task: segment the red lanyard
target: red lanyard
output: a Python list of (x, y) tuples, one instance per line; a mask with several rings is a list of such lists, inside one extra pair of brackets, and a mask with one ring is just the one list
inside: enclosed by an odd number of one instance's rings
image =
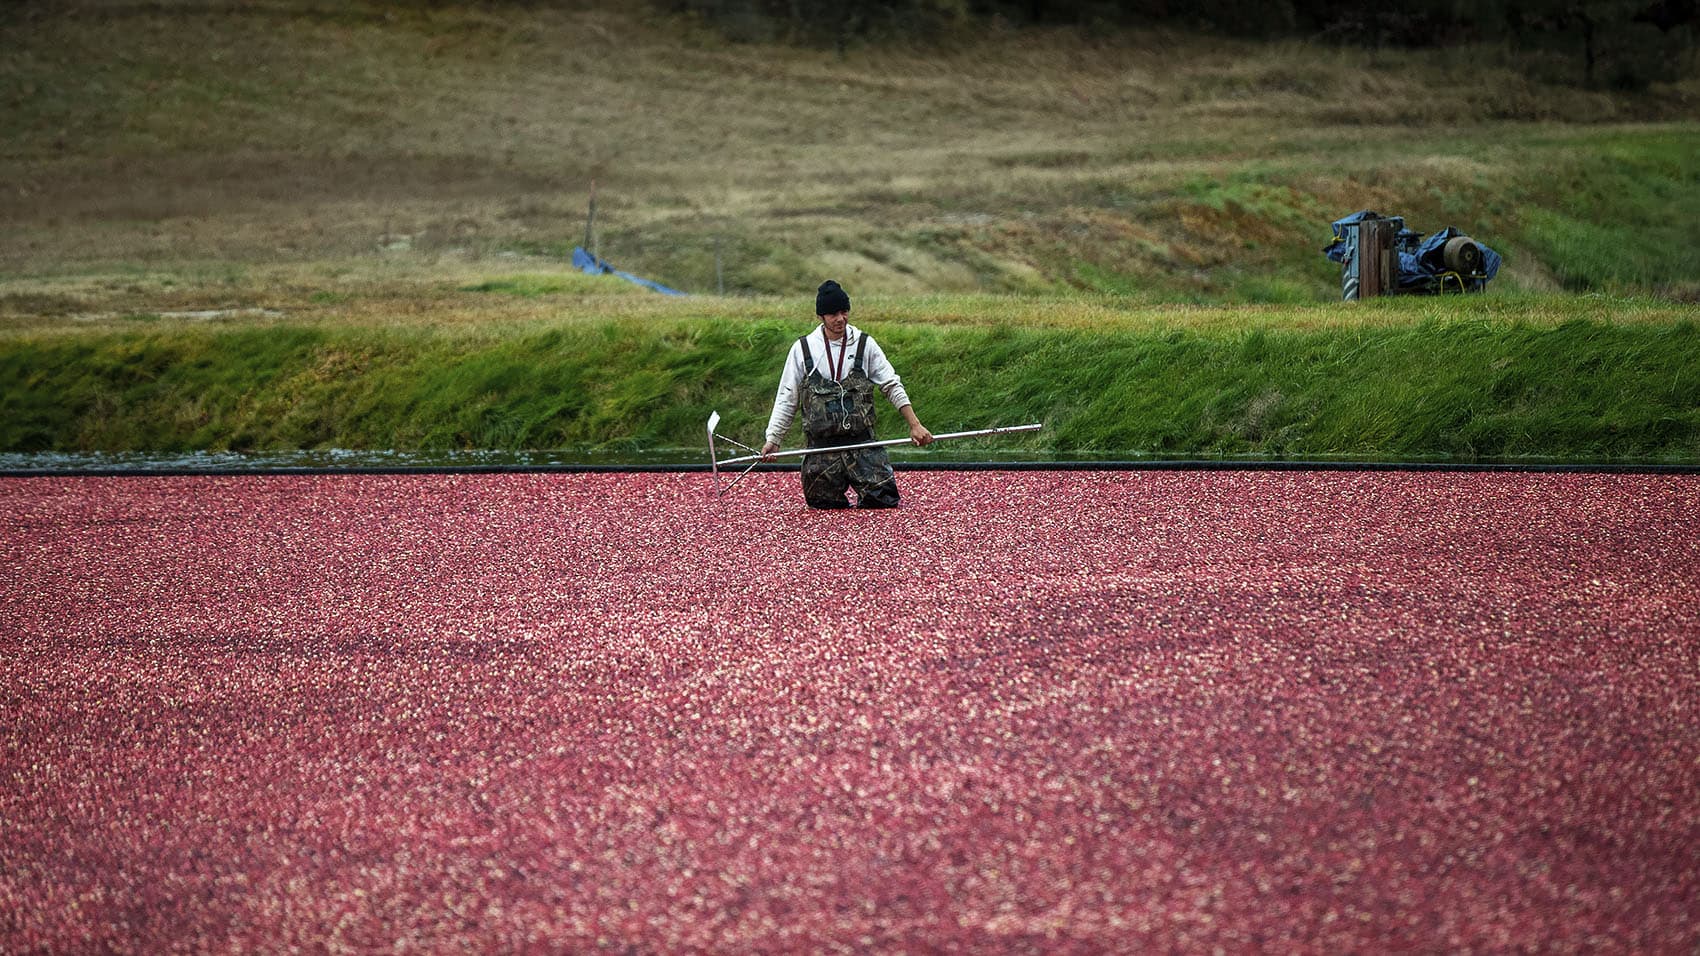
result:
[[(841, 383), (843, 376), (843, 366), (848, 348), (848, 332), (846, 327), (833, 380)], [(823, 324), (822, 329), (823, 342), (826, 349), (825, 356), (829, 367), (831, 367), (832, 361), (830, 346), (826, 331)]]

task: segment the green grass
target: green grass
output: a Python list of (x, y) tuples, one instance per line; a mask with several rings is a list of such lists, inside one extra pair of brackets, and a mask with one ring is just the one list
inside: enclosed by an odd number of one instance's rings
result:
[[(887, 43), (823, 58), (818, 51), (725, 40), (643, 6), (591, 0), (572, 4), (206, 4), (166, 0), (142, 5), (27, 5), (0, 21), (0, 409), (0, 448), (11, 450), (694, 448), (711, 407), (745, 435), (760, 429), (783, 347), (807, 324), (807, 297), (824, 277), (842, 280), (905, 374), (928, 422), (941, 431), (1032, 418), (1046, 430), (998, 445), (1080, 455), (1696, 460), (1692, 306), (1700, 291), (1700, 76), (1630, 94), (1578, 89), (1501, 47), (1418, 52), (1254, 43), (1172, 32), (981, 31), (929, 49)], [(1455, 225), (1505, 255), (1488, 296), (1340, 305), (1338, 269), (1320, 254), (1331, 220), (1365, 207), (1401, 216), (1424, 233)], [(619, 267), (694, 294), (680, 302), (567, 268), (595, 183), (599, 252)]]
[(1502, 288), (1655, 294), (1686, 301), (1700, 294), (1691, 248), (1700, 247), (1700, 76), (1631, 95), (1565, 87), (1498, 46), (1411, 53), (1241, 42), (1169, 32), (987, 31), (926, 49), (886, 43), (823, 60), (815, 50), (729, 42), (631, 4), (514, 5), (434, 4), (412, 10), (356, 1), (333, 9), (299, 0), (218, 7), (169, 1), (107, 8), (43, 7), (4, 21), (0, 139), (0, 282), (148, 269), (184, 273), (260, 265), (380, 260), (416, 271), (510, 256), (560, 261), (582, 240), (590, 183), (597, 183), (600, 252), (620, 267), (689, 292), (787, 296), (831, 274), (866, 294), (1117, 292), (1152, 302), (1285, 303), (1335, 298), (1338, 282), (1318, 252), (1330, 220), (1364, 207), (1401, 214), (1423, 232), (1455, 225), (1507, 255)]
[(1665, 131), (1647, 131), (1590, 138), (1585, 147), (1579, 143), (1572, 158), (1553, 170), (1550, 180), (1528, 190), (1537, 201), (1527, 203), (1520, 238), (1573, 290), (1658, 289), (1700, 283), (1700, 231), (1700, 153), (1694, 138)]
[[(592, 276), (573, 273), (558, 273), (554, 274), (528, 274), (508, 276), (480, 281), (460, 287), (461, 291), (499, 294), (528, 298), (535, 298), (563, 294), (580, 294), (593, 291), (609, 291), (609, 286)], [(617, 291), (626, 291), (625, 287), (620, 287)], [(630, 294), (636, 294), (635, 288)]]
[[(986, 449), (1089, 457), (1700, 462), (1700, 325), (1677, 309), (1642, 300), (1607, 308), (1582, 300), (1542, 297), (1498, 301), (1477, 299), (1386, 301), (1354, 309), (1147, 308), (1067, 299), (1002, 300), (1002, 315), (976, 314), (976, 298), (875, 300), (862, 318), (896, 361), (925, 421), (937, 432), (1041, 420), (1047, 427), (1037, 435), (999, 440)], [(170, 319), (83, 332), (60, 329), (13, 333), (0, 353), (0, 378), (13, 383), (0, 402), (0, 448), (16, 451), (575, 449), (617, 453), (696, 447), (709, 410), (722, 412), (724, 433), (753, 440), (764, 426), (780, 358), (806, 324), (790, 318), (713, 316), (670, 301), (619, 319), (552, 317), (498, 324), (233, 322), (219, 327)], [(882, 431), (900, 435), (900, 419), (886, 409)]]

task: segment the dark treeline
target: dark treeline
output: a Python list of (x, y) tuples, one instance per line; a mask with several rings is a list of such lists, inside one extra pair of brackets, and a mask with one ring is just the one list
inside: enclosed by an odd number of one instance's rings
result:
[(1159, 26), (1262, 38), (1301, 38), (1361, 46), (1435, 47), (1485, 41), (1502, 42), (1515, 49), (1560, 54), (1575, 65), (1575, 82), (1634, 89), (1677, 76), (1692, 64), (1700, 28), (1700, 0), (1406, 0), (1401, 2), (1346, 4), (1316, 0), (654, 0), (664, 11), (697, 16), (734, 40), (791, 42), (843, 50), (856, 43), (899, 39), (928, 42), (987, 26), (1071, 26), (1089, 30)]

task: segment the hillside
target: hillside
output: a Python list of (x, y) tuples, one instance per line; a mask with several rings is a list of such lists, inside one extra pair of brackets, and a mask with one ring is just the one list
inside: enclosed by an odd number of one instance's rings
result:
[(258, 269), (293, 265), (310, 285), (355, 272), (415, 276), (562, 257), (585, 238), (585, 207), (595, 182), (599, 251), (619, 266), (695, 293), (796, 295), (831, 274), (863, 294), (1108, 292), (1150, 302), (1312, 302), (1337, 296), (1337, 270), (1319, 255), (1329, 220), (1364, 207), (1405, 215), (1420, 231), (1458, 225), (1507, 256), (1497, 289), (1629, 292), (1691, 300), (1700, 290), (1700, 78), (1628, 96), (1562, 86), (1539, 63), (1486, 47), (1423, 53), (1371, 52), (1293, 43), (1262, 45), (1177, 34), (995, 31), (933, 49), (853, 47), (842, 57), (816, 50), (731, 43), (688, 22), (606, 5), (397, 7), (284, 0), (239, 4), (28, 4), (0, 20), (0, 182), (0, 312), (27, 317), (73, 304), (53, 284), (115, 274), (201, 290), (195, 301), (217, 301), (220, 286)]

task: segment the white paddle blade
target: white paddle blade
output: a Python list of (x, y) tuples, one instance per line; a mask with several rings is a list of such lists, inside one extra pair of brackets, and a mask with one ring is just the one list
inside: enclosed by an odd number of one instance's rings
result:
[(711, 462), (711, 472), (714, 485), (718, 489), (718, 465), (715, 446), (715, 431), (720, 420), (719, 412), (713, 411), (707, 422), (707, 439)]

